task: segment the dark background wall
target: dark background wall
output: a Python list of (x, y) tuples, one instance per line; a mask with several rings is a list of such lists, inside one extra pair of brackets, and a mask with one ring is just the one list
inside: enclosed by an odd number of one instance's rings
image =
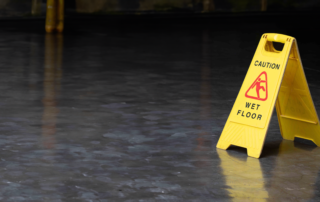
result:
[[(319, 10), (320, 6), (320, 1), (316, 0), (89, 0), (65, 0), (67, 14), (71, 15), (76, 14), (119, 14), (170, 13), (191, 13), (214, 12), (258, 12), (265, 11), (270, 12), (277, 11), (275, 12), (298, 11)], [(46, 0), (0, 0), (0, 17), (10, 17), (38, 15), (42, 16), (45, 14)]]

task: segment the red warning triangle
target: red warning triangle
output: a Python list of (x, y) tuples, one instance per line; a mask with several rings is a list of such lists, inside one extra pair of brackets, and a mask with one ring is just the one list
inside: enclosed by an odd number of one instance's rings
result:
[(264, 70), (256, 79), (246, 92), (245, 95), (245, 97), (249, 98), (263, 101), (267, 100), (268, 96), (268, 91), (267, 78), (267, 74)]

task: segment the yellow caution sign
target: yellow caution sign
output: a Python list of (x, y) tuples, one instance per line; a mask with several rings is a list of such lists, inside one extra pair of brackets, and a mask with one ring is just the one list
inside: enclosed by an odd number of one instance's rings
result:
[(61, 33), (63, 31), (64, 25), (64, 0), (47, 0), (46, 22), (45, 29), (47, 33), (50, 33), (56, 31)]
[(56, 26), (57, 32), (62, 33), (64, 28), (64, 0), (58, 0), (57, 13), (57, 24)]
[[(302, 65), (298, 49), (297, 43), (295, 38), (289, 36), (278, 34), (263, 34), (239, 93), (226, 123), (216, 148), (227, 149), (230, 145), (234, 145), (246, 148), (249, 156), (259, 158), (261, 153), (273, 111), (275, 104), (277, 112), (281, 133), (284, 139), (292, 140), (296, 137), (311, 140), (320, 147), (320, 129), (318, 116), (313, 103)], [(282, 51), (274, 49), (273, 42), (279, 42), (284, 44)]]
[(48, 33), (50, 33), (54, 31), (55, 30), (56, 22), (56, 4), (57, 4), (55, 0), (47, 0), (47, 4), (46, 17), (46, 21), (45, 28)]

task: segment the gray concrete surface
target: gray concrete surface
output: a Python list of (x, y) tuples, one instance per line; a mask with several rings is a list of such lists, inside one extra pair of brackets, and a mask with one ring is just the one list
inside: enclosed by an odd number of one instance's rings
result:
[[(221, 26), (176, 25), (157, 28), (146, 25), (132, 27), (80, 26), (61, 35), (46, 35), (42, 32), (22, 30), (24, 24), (33, 27), (33, 22), (2, 23), (0, 37), (0, 201), (320, 201), (319, 190), (320, 149), (309, 141), (297, 140), (293, 142), (282, 140), (275, 113), (272, 120), (261, 159), (248, 158), (245, 149), (233, 147), (226, 151), (216, 149), (216, 144), (250, 63), (260, 37), (267, 25), (269, 30), (286, 33), (291, 31), (278, 25), (255, 23)], [(318, 43), (311, 42), (296, 31), (299, 45), (310, 88), (318, 113), (320, 109), (319, 71)]]

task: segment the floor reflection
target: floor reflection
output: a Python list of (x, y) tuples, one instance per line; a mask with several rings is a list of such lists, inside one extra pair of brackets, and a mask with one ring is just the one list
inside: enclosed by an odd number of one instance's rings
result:
[[(203, 54), (201, 71), (201, 81), (200, 98), (200, 102), (201, 106), (200, 111), (200, 116), (201, 120), (209, 120), (211, 117), (211, 80), (210, 61), (209, 36), (208, 32), (204, 31), (203, 33), (203, 37), (202, 54)], [(197, 142), (198, 142), (196, 150), (203, 150), (205, 146), (205, 141), (207, 136), (209, 135), (207, 131), (200, 127), (201, 128), (198, 128), (203, 130), (204, 131), (198, 134)], [(206, 148), (206, 150), (210, 149), (211, 151), (211, 148)]]
[(29, 61), (27, 77), (29, 93), (28, 96), (31, 100), (37, 100), (38, 98), (37, 91), (39, 87), (38, 82), (41, 78), (37, 71), (39, 66), (42, 66), (42, 60), (39, 59), (41, 54), (42, 49), (43, 47), (38, 44), (38, 42), (39, 38), (35, 35), (32, 35), (31, 38), (30, 43), (29, 55)]
[(319, 174), (320, 166), (319, 158), (320, 152), (320, 148), (315, 146), (311, 146), (306, 144), (285, 140), (283, 140), (279, 147), (279, 152), (273, 169), (271, 172), (272, 177), (270, 180), (270, 191), (269, 189), (270, 201), (274, 201), (275, 198), (284, 200), (289, 198), (287, 194), (291, 195), (291, 197), (296, 199), (305, 201), (314, 198), (317, 187), (315, 184)]
[(295, 200), (308, 200), (316, 197), (315, 192), (317, 188), (315, 184), (317, 179), (320, 168), (320, 164), (318, 160), (320, 153), (320, 148), (301, 143), (283, 140), (279, 146), (278, 151), (275, 157), (275, 163), (270, 163), (270, 159), (264, 158), (260, 159), (256, 159), (242, 155), (242, 154), (217, 149), (217, 152), (221, 162), (220, 165), (222, 172), (225, 178), (225, 182), (227, 186), (226, 190), (229, 192), (229, 196), (232, 197), (232, 201), (250, 200), (266, 201), (285, 200), (291, 198)]
[[(200, 98), (200, 105), (201, 103), (200, 112), (200, 119), (203, 121), (211, 120), (211, 83), (210, 76), (211, 78), (210, 65), (210, 58), (209, 39), (209, 35), (207, 31), (204, 31), (202, 37), (202, 58), (201, 75)], [(194, 164), (198, 169), (198, 176), (202, 177), (198, 184), (205, 185), (208, 183), (207, 173), (206, 175), (207, 170), (202, 170), (211, 166), (212, 162), (210, 160), (210, 156), (203, 152), (211, 151), (210, 136), (209, 130), (207, 130), (206, 125), (200, 125), (197, 129), (202, 131), (198, 135), (197, 140), (196, 138), (197, 143), (197, 147), (195, 148), (196, 154), (196, 160)]]
[(239, 158), (231, 156), (227, 151), (219, 149), (216, 150), (221, 161), (220, 167), (221, 166), (222, 173), (225, 177), (225, 183), (229, 188), (225, 189), (229, 192), (229, 196), (232, 197), (232, 201), (239, 201), (239, 199), (244, 200), (253, 200), (266, 201), (266, 198), (268, 198), (268, 193), (265, 188), (265, 181), (263, 175), (263, 173), (259, 159), (250, 158), (252, 157)]
[(57, 97), (59, 93), (60, 89), (60, 85), (62, 74), (62, 61), (63, 39), (63, 35), (55, 35), (47, 34), (45, 38), (45, 52), (44, 75), (44, 84), (43, 82), (44, 90), (44, 94), (43, 103), (44, 109), (42, 119), (42, 130), (43, 144), (45, 148), (50, 149), (54, 148), (55, 140), (54, 136), (56, 132), (56, 118), (59, 112), (57, 108)]

